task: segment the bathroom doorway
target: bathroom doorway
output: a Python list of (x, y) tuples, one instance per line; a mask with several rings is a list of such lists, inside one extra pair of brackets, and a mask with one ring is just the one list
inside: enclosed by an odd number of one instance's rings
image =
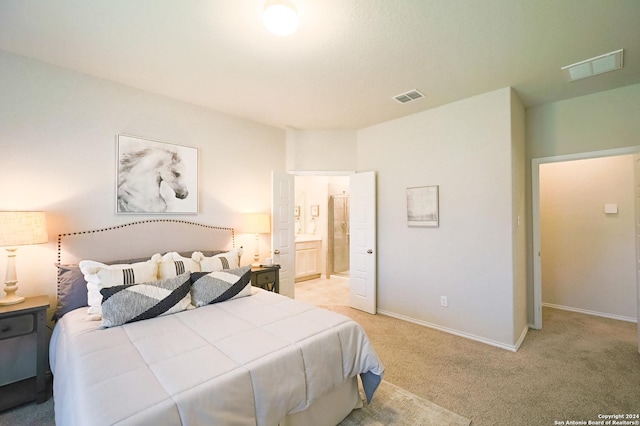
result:
[(337, 275), (343, 277), (348, 277), (350, 268), (350, 240), (349, 217), (349, 196), (346, 194), (331, 195), (329, 199), (328, 214), (328, 246), (327, 269), (327, 276)]
[(299, 282), (318, 277), (325, 279), (348, 279), (350, 270), (349, 198), (350, 194), (350, 175), (313, 174), (313, 175), (295, 175), (295, 209), (294, 214), (295, 226), (296, 262), (295, 281)]

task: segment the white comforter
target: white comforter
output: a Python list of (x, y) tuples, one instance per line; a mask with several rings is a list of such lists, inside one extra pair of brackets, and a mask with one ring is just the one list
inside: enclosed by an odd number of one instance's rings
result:
[(87, 425), (276, 425), (288, 414), (304, 410), (316, 400), (358, 374), (362, 374), (363, 382), (373, 380), (373, 389), (382, 377), (383, 367), (362, 328), (348, 317), (268, 292), (255, 289), (254, 295), (179, 313), (102, 330), (98, 321), (87, 321), (86, 307), (66, 314), (55, 327), (50, 346), (51, 367), (54, 377), (56, 426)]

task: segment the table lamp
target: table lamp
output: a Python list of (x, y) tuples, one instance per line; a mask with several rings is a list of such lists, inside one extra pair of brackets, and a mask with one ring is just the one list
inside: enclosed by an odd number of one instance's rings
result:
[(260, 257), (259, 250), (259, 234), (266, 234), (270, 233), (270, 218), (269, 214), (263, 213), (247, 213), (244, 217), (244, 222), (243, 231), (247, 233), (254, 233), (256, 241), (253, 266), (259, 266), (259, 261)]
[(5, 286), (6, 297), (0, 300), (0, 305), (10, 305), (23, 302), (25, 298), (15, 294), (18, 288), (15, 261), (17, 246), (46, 243), (48, 240), (45, 212), (5, 211), (0, 212), (0, 213), (0, 247), (6, 247), (7, 253), (7, 264)]

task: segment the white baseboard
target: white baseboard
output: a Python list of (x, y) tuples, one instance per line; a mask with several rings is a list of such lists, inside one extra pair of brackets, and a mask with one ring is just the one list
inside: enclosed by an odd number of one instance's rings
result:
[(519, 350), (520, 347), (524, 341), (529, 329), (529, 325), (525, 326), (520, 336), (515, 345), (515, 351)]
[(628, 322), (637, 323), (637, 318), (629, 317), (595, 311), (588, 310), (559, 305), (552, 304), (548, 303), (542, 303), (542, 307), (548, 307), (568, 311), (580, 313), (607, 318), (624, 321)]
[(408, 317), (392, 312), (382, 310), (378, 310), (377, 313), (399, 319), (419, 325), (445, 332), (451, 334), (497, 347), (508, 350), (513, 352), (517, 352), (528, 331), (528, 327), (526, 327), (515, 345), (509, 345), (501, 342), (495, 341), (464, 332), (423, 321)]

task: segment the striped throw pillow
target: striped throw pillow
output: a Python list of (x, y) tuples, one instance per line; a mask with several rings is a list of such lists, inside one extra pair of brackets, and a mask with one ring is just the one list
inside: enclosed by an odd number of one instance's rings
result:
[(107, 287), (99, 290), (103, 297), (102, 306), (102, 327), (106, 328), (179, 312), (186, 310), (191, 302), (190, 290), (191, 284), (189, 271), (177, 276), (162, 280), (136, 284)]
[(221, 302), (227, 300), (251, 295), (251, 265), (238, 268), (222, 270), (222, 271), (191, 273), (192, 286), (191, 291), (192, 302), (194, 306), (199, 307), (209, 304)]

